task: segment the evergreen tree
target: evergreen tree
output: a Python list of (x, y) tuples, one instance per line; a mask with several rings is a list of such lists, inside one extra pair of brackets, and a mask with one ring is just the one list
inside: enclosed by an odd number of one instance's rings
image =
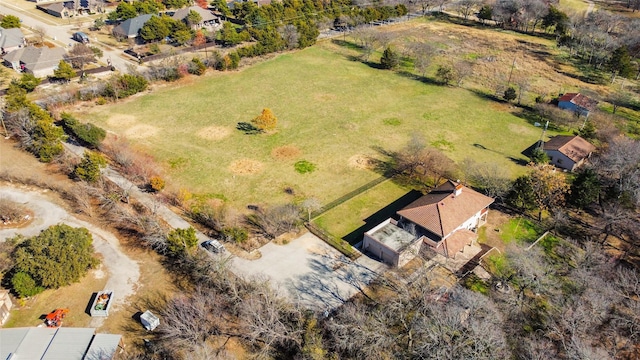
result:
[(607, 68), (612, 74), (612, 82), (614, 81), (616, 76), (630, 77), (633, 72), (633, 68), (631, 62), (631, 57), (629, 54), (626, 44), (616, 49), (612, 54), (607, 64)]
[(72, 65), (68, 63), (63, 60), (60, 60), (57, 69), (54, 70), (54, 78), (61, 80), (68, 81), (72, 78), (76, 76), (76, 72), (73, 69)]
[(380, 61), (383, 68), (388, 69), (396, 69), (399, 64), (399, 56), (391, 47), (387, 47), (384, 51)]
[(592, 168), (586, 168), (578, 173), (571, 185), (569, 197), (569, 203), (578, 208), (582, 209), (591, 204), (597, 201), (601, 190), (601, 183), (598, 175)]

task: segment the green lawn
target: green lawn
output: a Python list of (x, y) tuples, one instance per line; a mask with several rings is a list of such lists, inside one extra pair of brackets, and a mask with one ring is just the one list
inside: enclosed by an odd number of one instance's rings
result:
[[(407, 193), (409, 190), (402, 187), (391, 181), (386, 181), (378, 185), (326, 212), (313, 220), (315, 224), (324, 229), (333, 235), (339, 238), (343, 238), (355, 230), (366, 224), (365, 219), (382, 209)], [(390, 213), (386, 218), (373, 220), (374, 226), (389, 217)], [(348, 241), (353, 244), (357, 243), (357, 241)], [(358, 239), (361, 240), (361, 236), (357, 236)]]
[(515, 218), (508, 221), (501, 229), (500, 237), (507, 245), (515, 240), (519, 243), (527, 242), (528, 243), (534, 242), (542, 233), (537, 224), (536, 224), (531, 220), (524, 218)]
[[(166, 167), (169, 186), (188, 188), (197, 193), (223, 194), (232, 205), (241, 206), (252, 203), (279, 203), (291, 201), (283, 189), (291, 187), (299, 197), (315, 197), (326, 203), (378, 177), (376, 173), (353, 166), (353, 159), (359, 155), (380, 157), (376, 148), (391, 150), (402, 148), (414, 133), (423, 135), (428, 143), (448, 145), (442, 149), (457, 162), (469, 157), (481, 162), (491, 162), (507, 168), (514, 177), (525, 170), (512, 160), (524, 158), (519, 153), (540, 138), (540, 130), (510, 112), (509, 107), (484, 98), (464, 89), (426, 84), (390, 71), (379, 70), (335, 52), (325, 43), (298, 52), (281, 55), (238, 72), (216, 73), (193, 81), (187, 86), (156, 86), (153, 92), (113, 105), (98, 106), (75, 115), (84, 120), (93, 122), (117, 134), (127, 136), (152, 154)], [(278, 119), (277, 131), (272, 134), (246, 135), (235, 129), (237, 122), (252, 120), (265, 107), (271, 108)], [(294, 169), (294, 163), (305, 159), (318, 167), (313, 173), (299, 174)], [(297, 148), (298, 154), (284, 159), (272, 156), (272, 152), (283, 145)]]

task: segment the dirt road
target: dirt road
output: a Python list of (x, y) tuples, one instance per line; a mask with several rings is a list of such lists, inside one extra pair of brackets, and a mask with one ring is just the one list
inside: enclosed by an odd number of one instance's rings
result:
[[(133, 294), (136, 289), (140, 275), (140, 269), (138, 263), (123, 253), (118, 240), (113, 234), (99, 227), (76, 218), (47, 197), (46, 191), (35, 191), (17, 187), (3, 186), (0, 190), (0, 197), (9, 200), (20, 203), (32, 210), (34, 214), (34, 218), (26, 227), (18, 229), (8, 229), (0, 230), (0, 242), (19, 234), (26, 236), (33, 236), (52, 225), (63, 223), (75, 227), (85, 227), (92, 233), (94, 248), (102, 257), (102, 266), (108, 270), (109, 276), (105, 288), (115, 291), (115, 299), (112, 307), (115, 310), (122, 305), (127, 297)], [(97, 318), (92, 320), (91, 326), (100, 326), (104, 318)]]

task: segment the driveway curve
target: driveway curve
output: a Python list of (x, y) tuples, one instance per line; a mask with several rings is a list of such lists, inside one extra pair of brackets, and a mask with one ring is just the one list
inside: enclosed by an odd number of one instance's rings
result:
[[(17, 229), (6, 229), (0, 230), (0, 242), (19, 234), (25, 236), (30, 237), (38, 234), (43, 230), (53, 225), (64, 223), (70, 226), (87, 228), (92, 235), (95, 252), (102, 254), (102, 265), (108, 270), (109, 274), (105, 289), (113, 290), (115, 294), (113, 309), (115, 310), (122, 305), (127, 297), (133, 294), (140, 277), (140, 268), (138, 262), (128, 257), (122, 250), (118, 238), (111, 233), (99, 227), (79, 219), (70, 214), (64, 209), (51, 201), (47, 196), (45, 191), (36, 191), (4, 186), (0, 188), (0, 197), (22, 204), (33, 211), (34, 218), (27, 226)], [(92, 326), (99, 326), (105, 318), (100, 318), (92, 320)]]

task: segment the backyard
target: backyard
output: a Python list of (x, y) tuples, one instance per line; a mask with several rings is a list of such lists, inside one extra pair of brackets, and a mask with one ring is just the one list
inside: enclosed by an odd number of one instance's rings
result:
[[(381, 150), (398, 150), (407, 144), (414, 134), (424, 137), (427, 144), (438, 147), (457, 162), (470, 157), (481, 163), (495, 163), (507, 169), (513, 178), (526, 170), (518, 164), (526, 159), (519, 153), (539, 139), (541, 131), (518, 116), (519, 108), (488, 99), (484, 94), (459, 88), (432, 85), (389, 71), (380, 70), (359, 61), (351, 61), (350, 50), (325, 41), (314, 47), (293, 53), (283, 54), (237, 72), (212, 73), (203, 78), (187, 79), (189, 84), (156, 85), (152, 92), (117, 104), (78, 109), (77, 116), (84, 120), (93, 122), (120, 136), (126, 137), (153, 155), (165, 167), (170, 188), (187, 188), (196, 193), (217, 195), (237, 207), (255, 204), (291, 202), (291, 193), (298, 198), (316, 197), (324, 204), (378, 177), (370, 168), (368, 158), (382, 158)], [(276, 130), (267, 134), (247, 135), (236, 129), (237, 122), (249, 122), (264, 109), (269, 107), (278, 118)], [(303, 159), (315, 165), (316, 171), (300, 174), (294, 168), (294, 163)]]

